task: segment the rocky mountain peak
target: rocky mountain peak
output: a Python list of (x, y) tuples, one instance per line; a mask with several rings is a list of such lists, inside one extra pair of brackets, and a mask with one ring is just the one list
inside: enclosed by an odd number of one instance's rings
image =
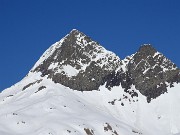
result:
[(150, 45), (148, 44), (149, 45), (145, 45), (141, 46), (139, 50), (135, 54), (130, 61), (128, 65), (128, 71), (130, 74), (133, 81), (133, 83), (136, 87), (143, 95), (147, 96), (147, 97), (150, 102), (150, 99), (155, 98), (162, 94), (162, 93), (167, 92), (167, 87), (169, 86), (173, 86), (173, 83), (177, 81), (179, 70), (176, 65), (167, 58), (161, 53), (160, 53)]
[(71, 30), (69, 34), (65, 37), (65, 42), (68, 42), (69, 45), (75, 45), (73, 46), (78, 45), (82, 46), (82, 45), (86, 46), (88, 44), (86, 43), (92, 42), (91, 38), (87, 36), (83, 33), (77, 30), (78, 29), (75, 29)]
[(68, 35), (75, 36), (81, 34), (81, 35), (85, 35), (85, 34), (76, 29), (72, 29)]
[(97, 90), (99, 87), (104, 81), (103, 79), (106, 75), (120, 67), (121, 62), (118, 56), (117, 56), (113, 53), (107, 50), (98, 43), (97, 42), (92, 40), (92, 39), (81, 32), (77, 30), (73, 29), (70, 33), (61, 40), (50, 47), (42, 57), (39, 62), (35, 66), (32, 71), (33, 72), (41, 72), (42, 76), (47, 76), (52, 79), (55, 83), (59, 83), (69, 87), (76, 90), (86, 91), (89, 90)]
[[(146, 44), (141, 46), (137, 52), (124, 60), (122, 60), (123, 66), (122, 64), (123, 70), (123, 72), (112, 73), (108, 76), (107, 77), (106, 81), (107, 79), (106, 87), (110, 88), (108, 87), (118, 86), (121, 84), (125, 91), (129, 93), (129, 89), (134, 85), (136, 89), (140, 91), (141, 94), (147, 97), (147, 101), (149, 102), (153, 99), (156, 98), (167, 91), (167, 87), (173, 87), (175, 83), (179, 83), (180, 81), (180, 74), (179, 76), (180, 71), (175, 64), (168, 59), (161, 53), (156, 50), (153, 46), (149, 44)], [(130, 93), (134, 95), (134, 93), (130, 92)]]

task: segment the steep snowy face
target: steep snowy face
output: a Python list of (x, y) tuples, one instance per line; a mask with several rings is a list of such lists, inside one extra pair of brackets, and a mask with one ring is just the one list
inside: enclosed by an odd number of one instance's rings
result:
[(155, 98), (161, 95), (162, 93), (167, 92), (167, 88), (168, 86), (173, 87), (173, 85), (176, 81), (178, 84), (179, 80), (179, 75), (180, 71), (175, 64), (168, 59), (162, 54), (156, 51), (152, 46), (148, 44), (149, 45), (144, 45), (140, 47), (137, 53), (132, 57), (127, 66), (130, 77), (133, 81), (133, 83), (137, 89), (141, 92), (141, 94), (145, 95), (150, 102), (151, 98)]
[(76, 90), (85, 91), (94, 90), (98, 90), (99, 86), (104, 82), (103, 78), (113, 71), (120, 67), (121, 63), (121, 62), (118, 56), (102, 47), (100, 44), (94, 41), (89, 37), (82, 33), (77, 30), (74, 29), (66, 36), (61, 40), (50, 47), (43, 55), (40, 59), (35, 65), (31, 71), (32, 72), (41, 72), (43, 77), (44, 76), (46, 75), (50, 78), (56, 83), (59, 83)]

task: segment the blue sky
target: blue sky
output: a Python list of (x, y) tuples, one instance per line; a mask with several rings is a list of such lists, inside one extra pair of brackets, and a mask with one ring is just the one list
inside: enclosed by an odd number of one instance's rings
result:
[(179, 53), (180, 47), (180, 0), (101, 0), (63, 0), (65, 1), (57, 0), (15, 0), (17, 1), (9, 0), (0, 0), (0, 56), (1, 60), (0, 69), (0, 91), (14, 84), (22, 79), (28, 72), (46, 49), (52, 44), (59, 40), (74, 28), (78, 29), (97, 41), (106, 48), (116, 53), (122, 59), (126, 56), (136, 52), (141, 44), (148, 43), (152, 44), (157, 50), (161, 52), (180, 67)]

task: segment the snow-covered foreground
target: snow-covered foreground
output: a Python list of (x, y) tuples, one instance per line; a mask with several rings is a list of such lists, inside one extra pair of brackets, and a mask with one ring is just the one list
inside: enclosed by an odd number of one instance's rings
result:
[[(107, 90), (104, 86), (101, 86), (99, 91), (82, 92), (73, 90), (59, 84), (56, 84), (49, 79), (40, 77), (40, 74), (36, 73), (31, 73), (20, 82), (10, 88), (3, 91), (0, 95), (0, 135), (113, 135), (140, 135), (138, 134), (147, 135), (176, 135), (180, 134), (180, 107), (179, 103), (180, 99), (180, 84), (175, 84), (175, 87), (169, 88), (168, 92), (153, 100), (149, 103), (147, 103), (146, 98), (140, 94), (136, 89), (138, 96), (133, 98), (120, 87), (113, 87), (111, 91)], [(135, 88), (131, 89), (135, 91)]]

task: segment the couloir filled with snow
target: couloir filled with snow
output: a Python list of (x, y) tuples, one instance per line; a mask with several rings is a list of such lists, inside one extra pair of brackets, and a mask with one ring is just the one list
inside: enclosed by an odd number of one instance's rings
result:
[(60, 84), (56, 84), (45, 76), (41, 78), (40, 73), (29, 73), (23, 80), (11, 87), (3, 91), (0, 95), (0, 135), (113, 135), (140, 135), (138, 134), (147, 135), (176, 135), (180, 134), (180, 107), (179, 103), (180, 99), (180, 84), (174, 84), (174, 88), (168, 88), (168, 93), (166, 93), (148, 103), (145, 97), (132, 87), (131, 89), (136, 91), (138, 93), (138, 97), (132, 97), (126, 93), (124, 91), (120, 86), (114, 87), (109, 91), (105, 86), (101, 86), (99, 91), (86, 91), (82, 92), (73, 90)]

